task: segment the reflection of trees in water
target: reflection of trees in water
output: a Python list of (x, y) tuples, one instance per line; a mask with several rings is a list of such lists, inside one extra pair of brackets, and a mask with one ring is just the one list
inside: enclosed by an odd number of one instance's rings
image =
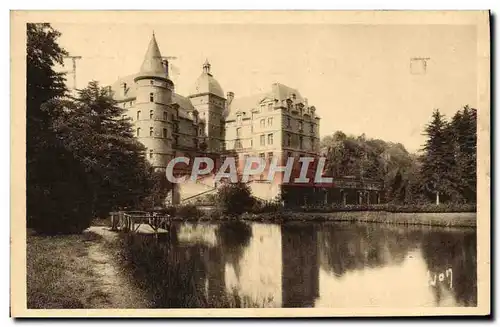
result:
[(340, 277), (349, 271), (380, 267), (389, 264), (401, 264), (409, 251), (417, 246), (419, 239), (419, 234), (406, 227), (392, 227), (367, 224), (324, 224), (319, 232), (320, 260), (321, 264), (324, 269), (331, 272)]
[[(176, 272), (184, 282), (184, 290), (180, 291), (178, 296), (184, 301), (186, 307), (229, 307), (240, 301), (233, 293), (227, 295), (225, 281), (225, 265), (230, 262), (235, 268), (236, 273), (240, 271), (240, 263), (244, 250), (249, 243), (252, 236), (252, 232), (250, 226), (242, 222), (230, 222), (219, 225), (216, 231), (218, 243), (215, 247), (200, 242), (184, 243), (178, 243), (178, 233), (181, 225), (175, 224), (170, 228), (170, 250), (166, 262), (173, 267), (177, 267)], [(173, 296), (168, 293), (169, 298)]]
[[(467, 306), (477, 306), (477, 290), (476, 235), (476, 231), (459, 231), (455, 232), (443, 230), (425, 233), (422, 243), (422, 251), (429, 270), (433, 274), (445, 273), (447, 269), (452, 268), (452, 287), (451, 291), (458, 305)], [(444, 283), (437, 281), (436, 285), (433, 289), (438, 306), (443, 299), (444, 288), (450, 290), (450, 285), (445, 279)]]
[(282, 307), (313, 307), (316, 299), (319, 295), (319, 272), (317, 234), (316, 225), (310, 224), (291, 224), (283, 224), (281, 228), (282, 258)]
[(252, 237), (252, 230), (250, 226), (243, 222), (227, 222), (220, 225), (216, 234), (224, 253), (225, 261), (233, 266), (238, 280), (241, 273), (241, 269), (240, 260), (241, 260), (245, 249), (249, 244)]

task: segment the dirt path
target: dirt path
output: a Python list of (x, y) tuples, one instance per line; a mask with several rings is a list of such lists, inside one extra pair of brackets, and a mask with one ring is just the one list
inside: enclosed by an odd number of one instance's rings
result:
[(103, 237), (104, 241), (92, 243), (88, 249), (88, 256), (92, 263), (93, 270), (101, 285), (101, 290), (106, 296), (109, 308), (148, 308), (149, 304), (143, 291), (134, 285), (128, 272), (123, 269), (118, 261), (113, 252), (112, 247), (106, 246), (106, 242), (116, 242), (118, 235), (110, 230), (106, 227), (96, 226), (92, 226), (87, 230)]

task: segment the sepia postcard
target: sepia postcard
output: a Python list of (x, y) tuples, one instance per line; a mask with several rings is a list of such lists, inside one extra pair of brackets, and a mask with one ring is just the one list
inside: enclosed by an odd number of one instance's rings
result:
[(489, 11), (11, 11), (11, 317), (366, 317), (389, 316), (485, 316), (491, 315), (490, 180), (490, 17)]

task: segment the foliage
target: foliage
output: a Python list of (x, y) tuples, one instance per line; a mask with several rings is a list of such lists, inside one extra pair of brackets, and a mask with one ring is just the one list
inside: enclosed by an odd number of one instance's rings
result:
[(415, 188), (415, 172), (418, 171), (417, 165), (416, 156), (409, 153), (402, 144), (388, 142), (378, 139), (369, 139), (364, 134), (360, 136), (348, 136), (340, 131), (336, 131), (332, 136), (328, 136), (322, 139), (321, 145), (327, 159), (325, 174), (337, 178), (349, 176), (361, 179), (369, 179), (383, 181), (386, 189), (386, 198), (392, 201), (400, 203), (409, 203), (413, 201), (412, 194), (412, 189)]
[(153, 171), (149, 177), (149, 182), (148, 189), (146, 193), (147, 195), (141, 203), (140, 208), (145, 210), (152, 209), (158, 210), (161, 209), (166, 209), (166, 199), (168, 195), (170, 190), (172, 190), (172, 184), (168, 181), (164, 172), (160, 171)]
[(256, 214), (260, 213), (269, 212), (279, 212), (283, 211), (283, 206), (281, 201), (279, 200), (272, 200), (270, 201), (255, 201), (255, 202), (252, 208), (251, 212)]
[(254, 204), (255, 200), (251, 195), (251, 191), (247, 184), (242, 182), (236, 183), (227, 183), (223, 185), (218, 189), (217, 198), (217, 205), (220, 211), (224, 214), (239, 215), (243, 213), (251, 210)]
[(199, 218), (203, 213), (198, 209), (196, 205), (188, 204), (185, 205), (175, 206), (175, 215), (176, 217), (187, 218)]
[(476, 110), (466, 106), (455, 114), (451, 122), (447, 122), (443, 115), (437, 110), (433, 113), (432, 120), (425, 130), (427, 140), (423, 148), (424, 154), (421, 159), (422, 163), (420, 174), (424, 189), (429, 195), (433, 196), (437, 204), (443, 199), (447, 201), (476, 203)]
[(27, 94), (26, 98), (27, 114), (27, 161), (26, 165), (27, 179), (27, 224), (42, 233), (70, 233), (79, 232), (87, 227), (92, 219), (88, 204), (90, 202), (89, 189), (84, 168), (71, 151), (69, 151), (60, 143), (51, 127), (54, 114), (45, 104), (50, 101), (61, 100), (66, 93), (65, 78), (63, 74), (55, 72), (54, 65), (63, 63), (63, 57), (68, 53), (58, 45), (57, 40), (61, 35), (48, 24), (29, 24), (27, 26)]
[(427, 137), (420, 156), (408, 152), (402, 144), (387, 142), (377, 139), (368, 139), (364, 134), (360, 136), (349, 136), (340, 131), (322, 139), (322, 148), (327, 157), (326, 174), (336, 177), (352, 176), (361, 179), (383, 180), (384, 184), (386, 201), (395, 204), (404, 204), (409, 206), (433, 202), (476, 203), (476, 163), (477, 113), (475, 109), (466, 106), (455, 114), (449, 123), (437, 109), (433, 113), (431, 121), (426, 127), (424, 132)]
[[(97, 82), (91, 82), (73, 98), (67, 95), (64, 74), (54, 72), (54, 65), (63, 63), (63, 57), (68, 53), (57, 44), (57, 39), (61, 35), (48, 24), (28, 24), (27, 63), (27, 211), (28, 225), (36, 228), (39, 232), (50, 233), (60, 233), (79, 232), (88, 227), (93, 216), (105, 216), (110, 211), (125, 207), (138, 207), (150, 193), (160, 193), (164, 184), (157, 186), (152, 168), (144, 158), (144, 148), (134, 137), (130, 121), (122, 119), (123, 109), (117, 106), (108, 89), (100, 87)], [(156, 205), (158, 196), (153, 195), (152, 205)]]

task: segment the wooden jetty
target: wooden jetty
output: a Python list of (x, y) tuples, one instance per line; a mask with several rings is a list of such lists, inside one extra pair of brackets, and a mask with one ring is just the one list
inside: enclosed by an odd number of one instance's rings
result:
[(116, 231), (120, 230), (126, 232), (153, 234), (166, 233), (168, 232), (171, 221), (171, 217), (168, 215), (161, 215), (153, 212), (139, 211), (119, 211), (110, 213), (111, 219), (111, 230)]

